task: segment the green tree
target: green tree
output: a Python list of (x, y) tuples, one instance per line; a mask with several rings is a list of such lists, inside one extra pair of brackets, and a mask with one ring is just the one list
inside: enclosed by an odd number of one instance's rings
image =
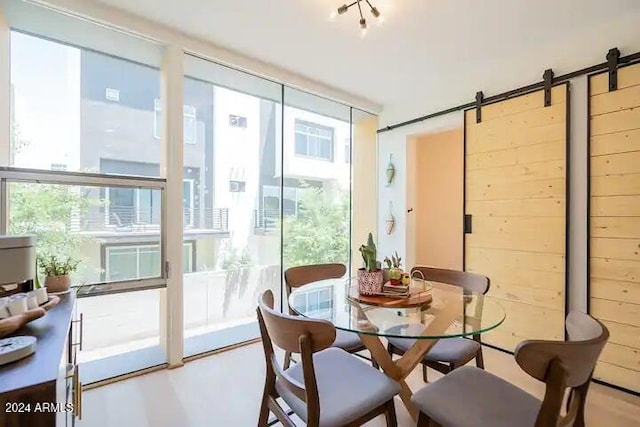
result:
[[(79, 221), (89, 205), (89, 200), (84, 193), (82, 188), (63, 185), (58, 185), (14, 182), (9, 184), (9, 233), (14, 234), (33, 234), (37, 236), (37, 256), (57, 255), (60, 259), (69, 256), (75, 257), (82, 243), (90, 238), (68, 229), (73, 221)], [(14, 120), (11, 124), (11, 132), (10, 147), (12, 156), (16, 154), (29, 145), (29, 141), (22, 138), (18, 124)]]
[(300, 191), (301, 197), (298, 202), (298, 217), (288, 217), (283, 220), (284, 234), (283, 248), (284, 262), (284, 268), (299, 265), (338, 262), (346, 263), (349, 258), (349, 192), (338, 190), (336, 195), (321, 189), (308, 187)]

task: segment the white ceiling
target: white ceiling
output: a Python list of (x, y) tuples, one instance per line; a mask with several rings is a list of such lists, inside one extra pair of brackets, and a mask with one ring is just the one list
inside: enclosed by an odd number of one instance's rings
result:
[[(540, 80), (543, 70), (552, 66), (557, 75), (602, 61), (609, 47), (619, 46), (623, 55), (640, 49), (640, 0), (371, 0), (385, 16), (385, 22), (379, 26), (372, 24), (367, 35), (360, 38), (357, 11), (353, 9), (330, 23), (329, 15), (343, 0), (101, 0), (101, 2), (162, 23), (198, 37), (384, 105), (384, 124), (413, 117), (473, 100), (476, 91), (483, 90), (486, 96)], [(374, 20), (367, 11), (368, 22)]]

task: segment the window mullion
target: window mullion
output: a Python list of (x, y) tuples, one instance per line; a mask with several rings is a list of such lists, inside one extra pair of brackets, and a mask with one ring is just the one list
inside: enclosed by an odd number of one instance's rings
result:
[[(161, 311), (161, 322), (164, 326), (164, 336), (169, 367), (182, 366), (184, 353), (183, 336), (183, 292), (182, 288), (183, 278), (182, 270), (183, 244), (183, 218), (184, 214), (182, 209), (168, 209), (168, 206), (182, 206), (183, 178), (183, 142), (184, 136), (183, 77), (184, 57), (182, 49), (176, 46), (168, 46), (165, 51), (162, 69), (162, 88), (161, 105), (163, 129), (162, 136), (163, 151), (161, 169), (167, 181), (166, 191), (162, 199), (163, 223), (161, 227), (162, 232), (161, 259), (163, 275), (167, 281), (166, 300)], [(169, 267), (168, 272), (165, 266), (165, 262)]]

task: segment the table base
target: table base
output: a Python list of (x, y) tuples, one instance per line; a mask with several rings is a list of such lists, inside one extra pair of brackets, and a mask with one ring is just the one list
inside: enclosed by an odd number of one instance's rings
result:
[[(371, 354), (372, 358), (376, 361), (386, 375), (398, 383), (401, 387), (400, 398), (414, 420), (418, 419), (419, 409), (410, 401), (413, 393), (406, 382), (406, 378), (419, 364), (438, 339), (416, 339), (415, 343), (395, 362), (384, 346), (379, 336), (361, 333), (360, 338)], [(444, 301), (444, 308), (425, 329), (421, 335), (426, 336), (435, 336), (442, 335), (456, 319), (458, 312), (455, 306)], [(358, 316), (365, 316), (363, 311)]]

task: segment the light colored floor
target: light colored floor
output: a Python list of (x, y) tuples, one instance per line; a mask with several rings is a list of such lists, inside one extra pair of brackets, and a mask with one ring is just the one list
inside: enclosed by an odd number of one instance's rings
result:
[[(259, 343), (246, 346), (188, 363), (183, 368), (160, 371), (85, 392), (83, 396), (83, 419), (78, 427), (250, 427), (256, 424), (264, 377), (264, 357)], [(594, 383), (590, 390), (586, 412), (587, 426), (623, 427), (640, 426), (640, 398)], [(544, 390), (543, 385), (525, 374), (515, 363), (511, 355), (484, 348), (486, 369), (540, 397)], [(399, 427), (415, 426), (397, 398), (396, 405)], [(423, 386), (419, 367), (409, 376), (409, 385), (414, 391)], [(368, 427), (385, 426), (384, 418), (380, 417), (367, 424)], [(434, 380), (441, 375), (430, 370), (430, 379)]]

